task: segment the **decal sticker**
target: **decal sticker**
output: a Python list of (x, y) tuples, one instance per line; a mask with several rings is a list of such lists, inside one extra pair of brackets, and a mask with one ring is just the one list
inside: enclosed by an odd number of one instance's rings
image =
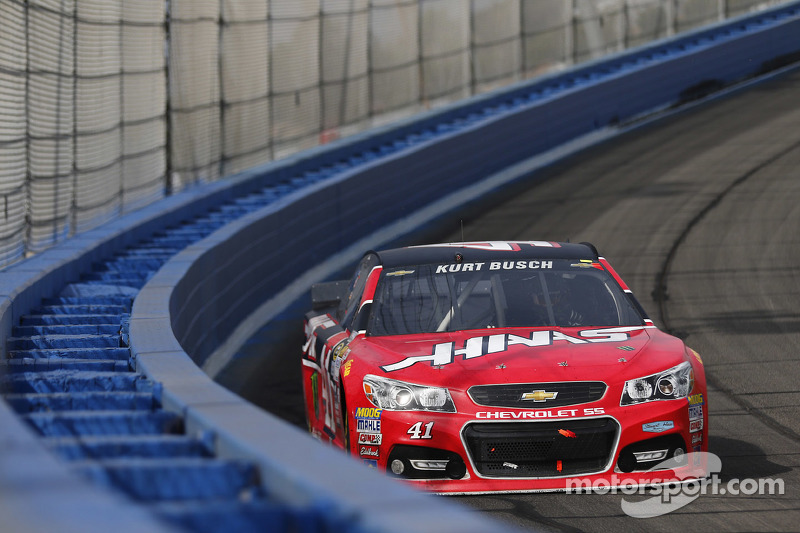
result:
[(387, 271), (386, 276), (402, 276), (412, 274), (416, 271), (413, 270), (397, 270), (399, 271), (388, 272)]
[(559, 392), (549, 392), (542, 390), (537, 390), (527, 393), (523, 393), (520, 399), (522, 401), (545, 402), (551, 399), (555, 400)]
[(620, 346), (616, 348), (618, 349), (628, 351), (634, 351), (635, 349), (635, 347), (624, 345), (626, 346)]
[(344, 339), (330, 350), (330, 356), (328, 360), (330, 364), (328, 371), (332, 383), (331, 387), (338, 390), (339, 376), (339, 367), (341, 367), (350, 352), (350, 348), (348, 346), (350, 343), (350, 339)]
[(423, 422), (417, 422), (411, 426), (407, 432), (410, 436), (410, 439), (432, 439), (431, 432), (435, 422), (429, 422), (424, 424), (424, 432), (423, 429)]
[(642, 425), (642, 429), (644, 432), (659, 433), (665, 431), (670, 430), (674, 428), (674, 421), (658, 421), (656, 422), (647, 423)]
[(381, 423), (380, 419), (382, 414), (382, 409), (369, 407), (358, 407), (354, 415), (357, 423), (357, 432), (362, 433), (381, 433)]
[(354, 415), (358, 419), (363, 418), (376, 419), (380, 419), (382, 414), (383, 409), (379, 408), (369, 407), (358, 407)]
[(356, 430), (360, 433), (381, 433), (381, 421), (373, 419), (357, 419), (357, 426)]
[(449, 273), (464, 272), (481, 271), (486, 263), (484, 262), (475, 263), (469, 262), (467, 263), (461, 263), (438, 265), (435, 272), (437, 274)]
[(484, 242), (472, 242), (425, 245), (412, 246), (411, 248), (436, 247), (447, 247), (473, 249), (492, 251), (521, 251), (521, 245), (536, 247), (560, 248), (560, 244), (556, 242), (538, 241), (522, 241), (514, 242), (492, 241)]
[(362, 461), (367, 467), (377, 469), (378, 465), (377, 464), (377, 460), (370, 459), (366, 459)]
[(569, 264), (571, 267), (586, 268), (594, 268), (600, 270), (604, 270), (604, 269), (601, 263), (595, 262), (591, 260), (580, 260), (580, 263)]
[(692, 445), (703, 442), (702, 441), (702, 434), (696, 434), (692, 435)]
[(484, 269), (489, 270), (528, 270), (553, 269), (553, 261), (526, 260), (528, 261), (515, 261), (489, 262), (487, 267), (487, 262), (463, 263), (437, 265), (435, 274), (480, 271)]
[(570, 430), (560, 429), (559, 428), (558, 433), (565, 437), (572, 438), (577, 438), (577, 435), (572, 431)]
[(704, 364), (698, 352), (695, 351), (691, 349), (690, 350), (698, 362), (702, 365), (704, 365)]
[(320, 414), (319, 393), (318, 385), (319, 373), (317, 372), (313, 372), (310, 379), (311, 383), (313, 404), (314, 410), (314, 415), (316, 419), (319, 419)]
[(344, 364), (343, 377), (345, 377), (349, 376), (353, 360), (351, 359)]
[[(454, 342), (434, 344), (431, 355), (410, 356), (398, 362), (380, 367), (384, 372), (391, 372), (407, 368), (417, 363), (427, 362), (432, 366), (444, 366), (454, 362), (456, 356), (461, 356), (465, 360), (505, 352), (512, 346), (520, 345), (529, 348), (537, 348), (550, 346), (557, 342), (567, 342), (571, 344), (589, 345), (593, 343), (624, 342), (630, 338), (630, 332), (644, 330), (642, 326), (584, 330), (579, 331), (577, 337), (565, 334), (556, 330), (532, 331), (528, 337), (508, 333), (474, 337), (467, 339), (462, 348), (457, 349)], [(559, 366), (567, 366), (566, 361)]]
[(374, 447), (366, 446), (361, 446), (359, 450), (359, 456), (366, 456), (378, 458), (379, 456), (379, 449)]
[(349, 346), (349, 339), (345, 339), (336, 345), (331, 351), (331, 355), (334, 361), (342, 359), (346, 359), (350, 351)]
[(579, 416), (587, 416), (600, 415), (604, 414), (604, 408), (600, 407), (596, 408), (572, 409), (548, 410), (542, 410), (518, 412), (509, 411), (497, 412), (476, 412), (476, 419), (535, 419), (558, 418), (565, 418)]
[(697, 393), (699, 394), (690, 395), (688, 399), (689, 401), (689, 405), (703, 405), (704, 403), (704, 398), (702, 393)]
[(702, 419), (703, 415), (703, 405), (697, 405), (689, 407), (689, 420), (694, 421), (692, 420)]
[(358, 445), (364, 444), (369, 445), (378, 446), (382, 444), (382, 434), (370, 433), (358, 433)]
[(689, 426), (689, 431), (692, 433), (701, 431), (703, 428), (703, 419), (701, 418), (699, 419), (690, 421)]
[(519, 270), (542, 269), (553, 269), (553, 261), (545, 261), (531, 260), (529, 261), (514, 261), (492, 262), (489, 263), (489, 270)]

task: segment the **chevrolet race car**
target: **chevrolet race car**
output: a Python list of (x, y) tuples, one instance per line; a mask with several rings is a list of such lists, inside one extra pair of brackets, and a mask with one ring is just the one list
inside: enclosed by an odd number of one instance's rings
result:
[(572, 489), (579, 478), (585, 487), (646, 485), (699, 477), (692, 464), (678, 460), (665, 471), (662, 461), (707, 451), (706, 383), (701, 357), (680, 340), (657, 329), (619, 276), (591, 244), (528, 241), (452, 243), (366, 253), (350, 281), (316, 284), (312, 290), (313, 310), (306, 315), (302, 373), (308, 425), (313, 436), (346, 450), (368, 465), (436, 493), (512, 492)]

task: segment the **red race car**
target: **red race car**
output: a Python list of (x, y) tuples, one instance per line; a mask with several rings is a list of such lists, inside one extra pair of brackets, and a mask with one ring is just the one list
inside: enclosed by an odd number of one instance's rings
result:
[[(612, 267), (591, 244), (528, 241), (453, 243), (370, 252), (362, 258), (351, 281), (321, 283), (312, 288), (313, 311), (306, 315), (303, 378), (308, 425), (313, 436), (347, 450), (368, 465), (437, 493), (567, 490), (580, 486), (644, 485), (697, 477), (697, 468), (680, 459), (687, 451), (707, 452), (706, 382), (701, 357), (678, 339), (658, 330)], [(676, 466), (664, 470), (661, 462), (674, 458)]]

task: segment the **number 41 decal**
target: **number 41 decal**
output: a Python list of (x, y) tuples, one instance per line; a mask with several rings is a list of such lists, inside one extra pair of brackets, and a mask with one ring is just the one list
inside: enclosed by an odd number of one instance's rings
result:
[(410, 436), (410, 439), (432, 439), (431, 433), (434, 423), (435, 422), (429, 422), (424, 424), (424, 432), (423, 429), (423, 422), (417, 422), (411, 426), (407, 432)]

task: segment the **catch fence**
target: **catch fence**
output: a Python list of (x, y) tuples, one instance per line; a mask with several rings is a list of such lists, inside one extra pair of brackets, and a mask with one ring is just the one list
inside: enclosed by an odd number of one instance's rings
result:
[(210, 181), (381, 124), (522, 80), (780, 2), (755, 0), (89, 0), (0, 0), (0, 267), (194, 183)]

